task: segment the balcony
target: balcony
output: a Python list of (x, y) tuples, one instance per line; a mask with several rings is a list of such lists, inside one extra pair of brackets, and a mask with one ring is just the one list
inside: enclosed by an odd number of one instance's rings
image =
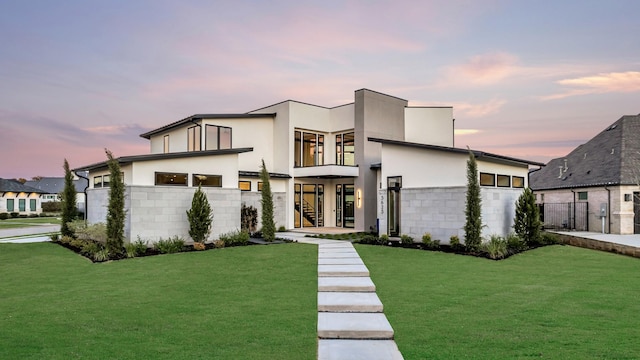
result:
[(293, 176), (296, 178), (304, 177), (321, 178), (334, 178), (357, 177), (359, 174), (359, 170), (358, 166), (329, 165), (322, 165), (320, 166), (298, 167), (293, 169)]

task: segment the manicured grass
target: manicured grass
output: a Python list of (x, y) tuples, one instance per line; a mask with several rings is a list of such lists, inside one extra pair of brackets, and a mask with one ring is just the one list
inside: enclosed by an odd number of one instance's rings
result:
[(550, 246), (526, 252), (501, 261), (497, 261), (443, 253), (375, 246), (356, 245), (357, 250), (368, 267), (387, 316), (395, 332), (395, 339), (405, 359), (515, 359), (532, 358), (555, 359), (640, 359), (640, 298), (640, 260), (613, 254), (567, 246)]
[(60, 246), (50, 243), (31, 244), (0, 244), (0, 277), (2, 281), (0, 301), (0, 359), (314, 359), (316, 355), (316, 335), (317, 247), (312, 245), (290, 244), (240, 247), (166, 255), (95, 264)]
[(0, 220), (0, 229), (20, 228), (40, 225), (47, 224), (51, 224), (60, 225), (61, 222), (59, 218), (53, 217), (39, 217), (37, 218), (12, 218), (4, 220)]

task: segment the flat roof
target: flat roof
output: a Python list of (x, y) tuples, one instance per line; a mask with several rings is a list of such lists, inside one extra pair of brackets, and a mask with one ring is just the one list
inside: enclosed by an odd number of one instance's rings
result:
[(207, 119), (230, 119), (253, 118), (271, 118), (275, 117), (276, 113), (259, 113), (255, 114), (241, 113), (231, 113), (227, 114), (196, 114), (161, 127), (142, 134), (141, 133), (140, 137), (148, 139), (153, 135), (178, 127), (183, 125), (187, 123), (194, 123), (198, 120)]

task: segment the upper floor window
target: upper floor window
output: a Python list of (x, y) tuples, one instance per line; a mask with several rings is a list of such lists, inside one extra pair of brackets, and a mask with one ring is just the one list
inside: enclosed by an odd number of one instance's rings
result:
[(512, 179), (512, 187), (515, 188), (524, 188), (525, 180), (524, 182), (524, 177), (517, 176), (513, 176)]
[(495, 174), (487, 173), (480, 173), (480, 185), (485, 186), (495, 186)]
[(336, 165), (355, 165), (355, 157), (354, 136), (354, 132), (336, 135)]
[(241, 191), (251, 191), (251, 181), (247, 181), (241, 180), (238, 182), (238, 186)]
[(206, 150), (231, 149), (232, 145), (232, 130), (230, 127), (226, 127), (213, 125), (206, 125), (205, 128), (205, 146)]
[(200, 151), (201, 149), (201, 127), (199, 126), (194, 126), (187, 129), (188, 142), (187, 140), (188, 145), (187, 150), (190, 151)]
[(100, 175), (102, 176), (97, 176), (93, 177), (94, 183), (93, 187), (96, 188), (109, 187), (110, 185), (110, 175)]
[(295, 131), (294, 138), (294, 167), (300, 167), (324, 165), (324, 135), (315, 133), (299, 131)]
[(192, 184), (194, 186), (212, 187), (222, 187), (222, 175), (209, 175), (197, 174), (193, 174)]
[(165, 153), (169, 153), (169, 135), (164, 135), (163, 140), (163, 152)]
[(508, 175), (502, 175), (498, 174), (497, 177), (497, 186), (500, 187), (510, 187), (511, 185), (511, 177)]

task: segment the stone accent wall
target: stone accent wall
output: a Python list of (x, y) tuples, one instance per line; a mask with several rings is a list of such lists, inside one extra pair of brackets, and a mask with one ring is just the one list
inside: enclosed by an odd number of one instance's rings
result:
[[(188, 241), (192, 241), (188, 234), (189, 226), (186, 211), (190, 208), (195, 188), (190, 187), (144, 186), (126, 186), (125, 201), (125, 208), (127, 212), (125, 222), (125, 237), (130, 240), (136, 240), (138, 236), (145, 241), (155, 242), (161, 239), (178, 235)], [(214, 188), (203, 188), (211, 205), (213, 213), (213, 219), (212, 232), (208, 240), (217, 239), (220, 234), (229, 232), (240, 228), (240, 190), (236, 189)], [(88, 223), (106, 222), (108, 199), (108, 189), (91, 189), (87, 191), (88, 197)]]
[(560, 238), (561, 243), (578, 247), (610, 252), (635, 257), (640, 259), (640, 248), (626, 245), (585, 238), (581, 237), (563, 234), (557, 234)]
[[(274, 221), (277, 229), (280, 226), (286, 226), (286, 194), (283, 192), (272, 192), (274, 207)], [(257, 229), (262, 228), (261, 217), (262, 212), (261, 197), (261, 192), (252, 192), (246, 191), (241, 193), (241, 203), (246, 205), (255, 207), (258, 211), (258, 220)]]
[[(441, 187), (437, 188), (414, 188), (401, 190), (401, 222), (400, 227), (401, 233), (411, 236), (419, 242), (425, 232), (431, 233), (432, 239), (440, 240), (442, 244), (448, 244), (451, 236), (456, 234), (463, 241), (464, 236), (466, 193), (466, 187)], [(481, 188), (482, 209), (483, 237), (488, 238), (492, 235), (506, 236), (513, 231), (513, 222), (515, 215), (515, 203), (522, 192), (522, 189)], [(383, 215), (385, 220), (386, 226), (386, 215)]]

